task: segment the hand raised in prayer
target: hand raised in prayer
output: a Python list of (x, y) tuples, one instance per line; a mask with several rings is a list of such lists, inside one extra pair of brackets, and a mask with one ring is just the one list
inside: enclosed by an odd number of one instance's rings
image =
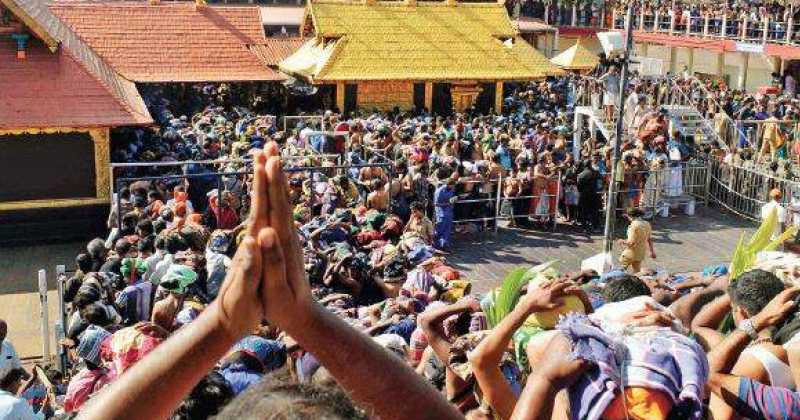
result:
[(784, 290), (774, 297), (759, 313), (752, 317), (753, 326), (758, 332), (775, 325), (786, 317), (790, 313), (796, 309), (795, 297), (800, 293), (800, 287), (792, 287)]
[(281, 167), (277, 145), (271, 142), (264, 151), (254, 156), (254, 174), (251, 209), (246, 234), (235, 255), (229, 272), (219, 294), (221, 322), (230, 333), (237, 336), (249, 331), (265, 317), (272, 323), (283, 329), (296, 320), (300, 320), (311, 303), (310, 288), (304, 277), (302, 256), (292, 221), (288, 200), (287, 181)]
[(313, 301), (311, 295), (310, 286), (305, 276), (302, 252), (293, 222), (288, 190), (288, 181), (283, 171), (277, 144), (272, 141), (266, 148), (264, 153), (257, 155), (255, 161), (252, 214), (250, 234), (255, 238), (260, 246), (263, 266), (258, 292), (266, 317), (282, 329), (288, 330), (310, 314)]

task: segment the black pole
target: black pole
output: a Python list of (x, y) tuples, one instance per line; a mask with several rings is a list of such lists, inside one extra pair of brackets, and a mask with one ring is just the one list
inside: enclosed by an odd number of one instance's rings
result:
[(608, 189), (604, 235), (604, 252), (610, 253), (613, 247), (614, 225), (616, 220), (617, 194), (616, 182), (618, 162), (619, 162), (623, 130), (623, 121), (625, 97), (624, 93), (626, 88), (629, 70), (629, 66), (633, 44), (633, 8), (629, 5), (626, 18), (627, 22), (625, 40), (625, 52), (622, 61), (622, 65), (621, 76), (617, 109), (617, 117), (612, 157), (611, 178)]

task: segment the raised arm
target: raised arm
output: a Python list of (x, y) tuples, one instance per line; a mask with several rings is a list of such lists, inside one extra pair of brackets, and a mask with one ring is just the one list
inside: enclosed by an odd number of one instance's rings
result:
[(703, 307), (691, 322), (691, 329), (700, 344), (704, 346), (706, 350), (711, 349), (722, 341), (724, 337), (717, 329), (719, 325), (731, 309), (729, 294), (724, 294)]
[(796, 413), (800, 412), (800, 394), (785, 388), (764, 385), (752, 379), (718, 373), (714, 373), (709, 378), (708, 387), (711, 392), (721, 398), (737, 412), (741, 417), (769, 420), (792, 420), (796, 418)]
[(571, 359), (570, 354), (571, 350), (570, 345), (566, 337), (558, 335), (548, 344), (547, 358), (543, 361), (540, 369), (529, 377), (511, 416), (511, 420), (550, 420), (553, 402), (558, 392), (572, 384), (591, 365), (583, 359)]
[(420, 326), (427, 336), (428, 342), (434, 353), (446, 367), (446, 393), (448, 398), (452, 398), (462, 389), (466, 386), (466, 382), (462, 379), (452, 370), (448, 364), (451, 344), (445, 335), (443, 324), (444, 320), (449, 316), (469, 311), (476, 311), (480, 309), (480, 304), (473, 299), (468, 298), (447, 306), (424, 312), (419, 316), (418, 321)]
[(506, 316), (492, 331), (490, 335), (485, 339), (470, 353), (469, 358), (477, 381), (483, 393), (485, 399), (501, 419), (510, 419), (517, 401), (517, 397), (501, 371), (500, 364), (503, 355), (514, 333), (532, 313), (554, 309), (563, 304), (562, 296), (581, 289), (567, 282), (559, 282), (531, 291), (523, 297), (511, 313)]
[[(745, 332), (740, 329), (736, 329), (717, 345), (708, 352), (709, 368), (711, 372), (728, 373), (733, 366), (741, 353), (750, 342), (752, 338)], [(784, 318), (789, 312), (795, 308), (794, 297), (800, 292), (800, 288), (793, 287), (784, 290), (776, 296), (757, 314), (751, 318), (753, 329), (758, 333), (776, 324)]]
[[(296, 232), (291, 224), (291, 209), (287, 199), (287, 183), (278, 158), (272, 156), (267, 163), (266, 177), (269, 186), (264, 193), (269, 195), (266, 217), (275, 229), (282, 259), (266, 262), (262, 280), (261, 296), (265, 306), (267, 318), (295, 338), (302, 347), (313, 354), (334, 377), (338, 383), (375, 416), (384, 419), (461, 419), (460, 414), (442, 398), (439, 394), (400, 359), (383, 349), (368, 336), (349, 326), (342, 320), (313, 301), (304, 272), (302, 256)], [(394, 399), (385, 398), (390, 393), (402, 401), (414, 401), (414, 404), (397, 405)], [(268, 236), (258, 235), (262, 246), (267, 245), (272, 239)]]
[[(253, 236), (247, 235), (238, 249), (225, 282), (220, 290), (219, 297), (193, 322), (181, 329), (126, 372), (95, 398), (89, 401), (79, 415), (78, 419), (143, 419), (168, 418), (181, 401), (205, 374), (210, 370), (238, 339), (254, 327), (263, 317), (264, 312), (259, 295), (259, 279), (264, 257), (274, 260), (275, 246), (259, 246)], [(256, 175), (260, 172), (263, 177), (265, 157), (260, 156), (256, 166)]]

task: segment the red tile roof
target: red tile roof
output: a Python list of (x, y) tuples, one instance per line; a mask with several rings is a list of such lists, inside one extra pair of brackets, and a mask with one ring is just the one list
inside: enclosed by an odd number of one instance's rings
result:
[(32, 39), (26, 51), (28, 57), (24, 60), (16, 60), (16, 44), (4, 38), (0, 43), (0, 123), (0, 129), (62, 127), (96, 127), (130, 125), (151, 122), (150, 118), (131, 112), (100, 80), (88, 71), (70, 51), (61, 48), (54, 54), (38, 39)]
[(250, 50), (267, 66), (275, 66), (300, 48), (300, 46), (307, 40), (299, 37), (276, 37), (274, 38), (267, 38), (265, 43), (250, 46)]
[(137, 82), (181, 82), (281, 80), (285, 77), (270, 68), (266, 68), (247, 46), (266, 42), (258, 7), (234, 6), (208, 6), (196, 8), (194, 2), (167, 2), (155, 5), (144, 2), (118, 2), (57, 2), (50, 5), (50, 10), (68, 25), (105, 60), (125, 77)]
[[(39, 37), (30, 41), (26, 60), (16, 60), (16, 47), (9, 39), (0, 43), (0, 100), (0, 128), (90, 127), (150, 124), (152, 119), (134, 84), (122, 77), (111, 68), (65, 25), (51, 13), (42, 0), (0, 0), (4, 5)], [(44, 40), (48, 45), (44, 45), (40, 39)]]

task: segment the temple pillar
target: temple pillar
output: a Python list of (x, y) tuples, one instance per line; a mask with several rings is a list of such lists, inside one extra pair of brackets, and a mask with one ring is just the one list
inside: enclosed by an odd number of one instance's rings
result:
[(345, 86), (346, 86), (344, 82), (337, 82), (336, 87), (336, 105), (339, 111), (340, 112), (344, 112), (345, 104), (345, 93), (346, 91)]
[(497, 80), (495, 90), (495, 113), (502, 113), (503, 97), (503, 90), (504, 82)]
[(425, 101), (425, 108), (426, 108), (428, 112), (432, 112), (433, 96), (433, 83), (431, 82), (425, 82), (425, 93), (424, 97)]
[(94, 147), (95, 171), (96, 197), (111, 200), (110, 157), (109, 145), (110, 137), (110, 128), (104, 128), (91, 129), (89, 133), (92, 139)]

